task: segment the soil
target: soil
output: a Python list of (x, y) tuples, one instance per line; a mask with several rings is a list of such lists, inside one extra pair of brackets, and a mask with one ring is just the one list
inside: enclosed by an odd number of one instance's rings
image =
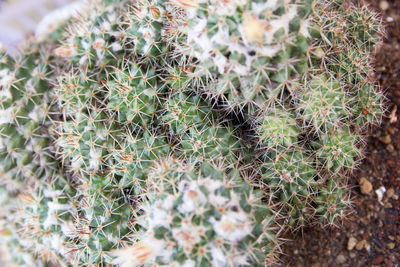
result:
[[(284, 238), (291, 239), (282, 246), (283, 255), (282, 260), (282, 266), (309, 266), (313, 267), (338, 266), (400, 266), (400, 107), (400, 0), (364, 1), (383, 16), (383, 21), (386, 26), (387, 35), (382, 46), (376, 51), (375, 68), (375, 75), (387, 96), (387, 112), (381, 125), (371, 130), (371, 134), (367, 142), (366, 155), (359, 168), (348, 180), (352, 191), (353, 205), (352, 213), (335, 229), (323, 229), (315, 227), (304, 228), (301, 232), (287, 234)], [(380, 190), (383, 194), (381, 201), (375, 190)]]

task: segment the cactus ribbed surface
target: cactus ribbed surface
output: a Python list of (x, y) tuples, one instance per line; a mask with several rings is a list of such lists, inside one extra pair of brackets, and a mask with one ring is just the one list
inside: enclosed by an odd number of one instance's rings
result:
[(60, 26), (26, 42), (17, 56), (11, 57), (1, 49), (0, 58), (0, 232), (3, 251), (8, 251), (7, 263), (11, 266), (197, 266), (264, 266), (277, 262), (281, 232), (286, 229), (296, 229), (316, 221), (323, 225), (334, 225), (347, 214), (350, 204), (346, 175), (356, 167), (362, 153), (364, 130), (374, 124), (378, 124), (384, 111), (382, 94), (370, 77), (373, 48), (379, 44), (383, 29), (377, 16), (365, 7), (358, 7), (343, 1), (307, 0), (93, 0), (76, 16), (55, 24)]

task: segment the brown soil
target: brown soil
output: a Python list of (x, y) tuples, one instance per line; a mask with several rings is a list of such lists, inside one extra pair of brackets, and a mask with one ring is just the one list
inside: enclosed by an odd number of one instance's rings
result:
[[(370, 137), (367, 141), (366, 156), (360, 167), (349, 180), (354, 201), (353, 211), (337, 229), (320, 229), (313, 227), (303, 229), (302, 233), (290, 234), (285, 238), (292, 239), (284, 244), (282, 261), (284, 266), (310, 266), (314, 267), (335, 266), (400, 266), (400, 1), (396, 0), (377, 1), (369, 0), (370, 6), (382, 14), (386, 25), (387, 35), (382, 46), (377, 51), (375, 67), (377, 77), (388, 98), (388, 110), (382, 124), (379, 128), (372, 129)], [(373, 188), (370, 194), (361, 193), (360, 178), (364, 178), (372, 184)], [(379, 201), (376, 192), (382, 185), (386, 190), (381, 201)]]

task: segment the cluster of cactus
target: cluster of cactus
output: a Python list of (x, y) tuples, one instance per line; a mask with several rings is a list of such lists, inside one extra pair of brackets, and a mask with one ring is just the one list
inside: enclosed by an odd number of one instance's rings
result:
[(116, 258), (113, 262), (126, 266), (132, 266), (154, 262), (161, 266), (237, 266), (249, 264), (253, 266), (262, 266), (266, 253), (272, 252), (275, 235), (272, 228), (273, 218), (268, 207), (261, 202), (262, 194), (260, 190), (253, 190), (250, 184), (244, 182), (238, 170), (232, 169), (228, 175), (224, 167), (211, 165), (203, 162), (197, 168), (195, 161), (188, 165), (173, 158), (167, 158), (155, 164), (148, 178), (149, 190), (147, 191), (148, 201), (143, 205), (144, 213), (141, 224), (146, 231), (138, 234), (140, 242), (115, 252)]
[(370, 77), (371, 56), (382, 35), (382, 28), (376, 15), (366, 8), (338, 0), (330, 2), (323, 0), (117, 0), (95, 0), (78, 15), (62, 22), (54, 21), (60, 27), (40, 34), (40, 42), (30, 37), (15, 58), (0, 50), (0, 235), (3, 242), (0, 252), (11, 266), (138, 266), (144, 265), (169, 266), (236, 266), (273, 264), (278, 257), (280, 233), (286, 229), (296, 229), (306, 224), (319, 221), (321, 225), (334, 225), (345, 215), (350, 204), (346, 175), (354, 169), (362, 153), (362, 134), (366, 128), (379, 122), (383, 112), (383, 96)]

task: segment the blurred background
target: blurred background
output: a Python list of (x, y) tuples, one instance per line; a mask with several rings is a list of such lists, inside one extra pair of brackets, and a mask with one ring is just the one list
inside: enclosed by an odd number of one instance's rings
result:
[(14, 52), (19, 41), (21, 41), (27, 33), (34, 32), (37, 25), (44, 16), (54, 10), (70, 3), (74, 0), (0, 0), (0, 41), (10, 53)]

